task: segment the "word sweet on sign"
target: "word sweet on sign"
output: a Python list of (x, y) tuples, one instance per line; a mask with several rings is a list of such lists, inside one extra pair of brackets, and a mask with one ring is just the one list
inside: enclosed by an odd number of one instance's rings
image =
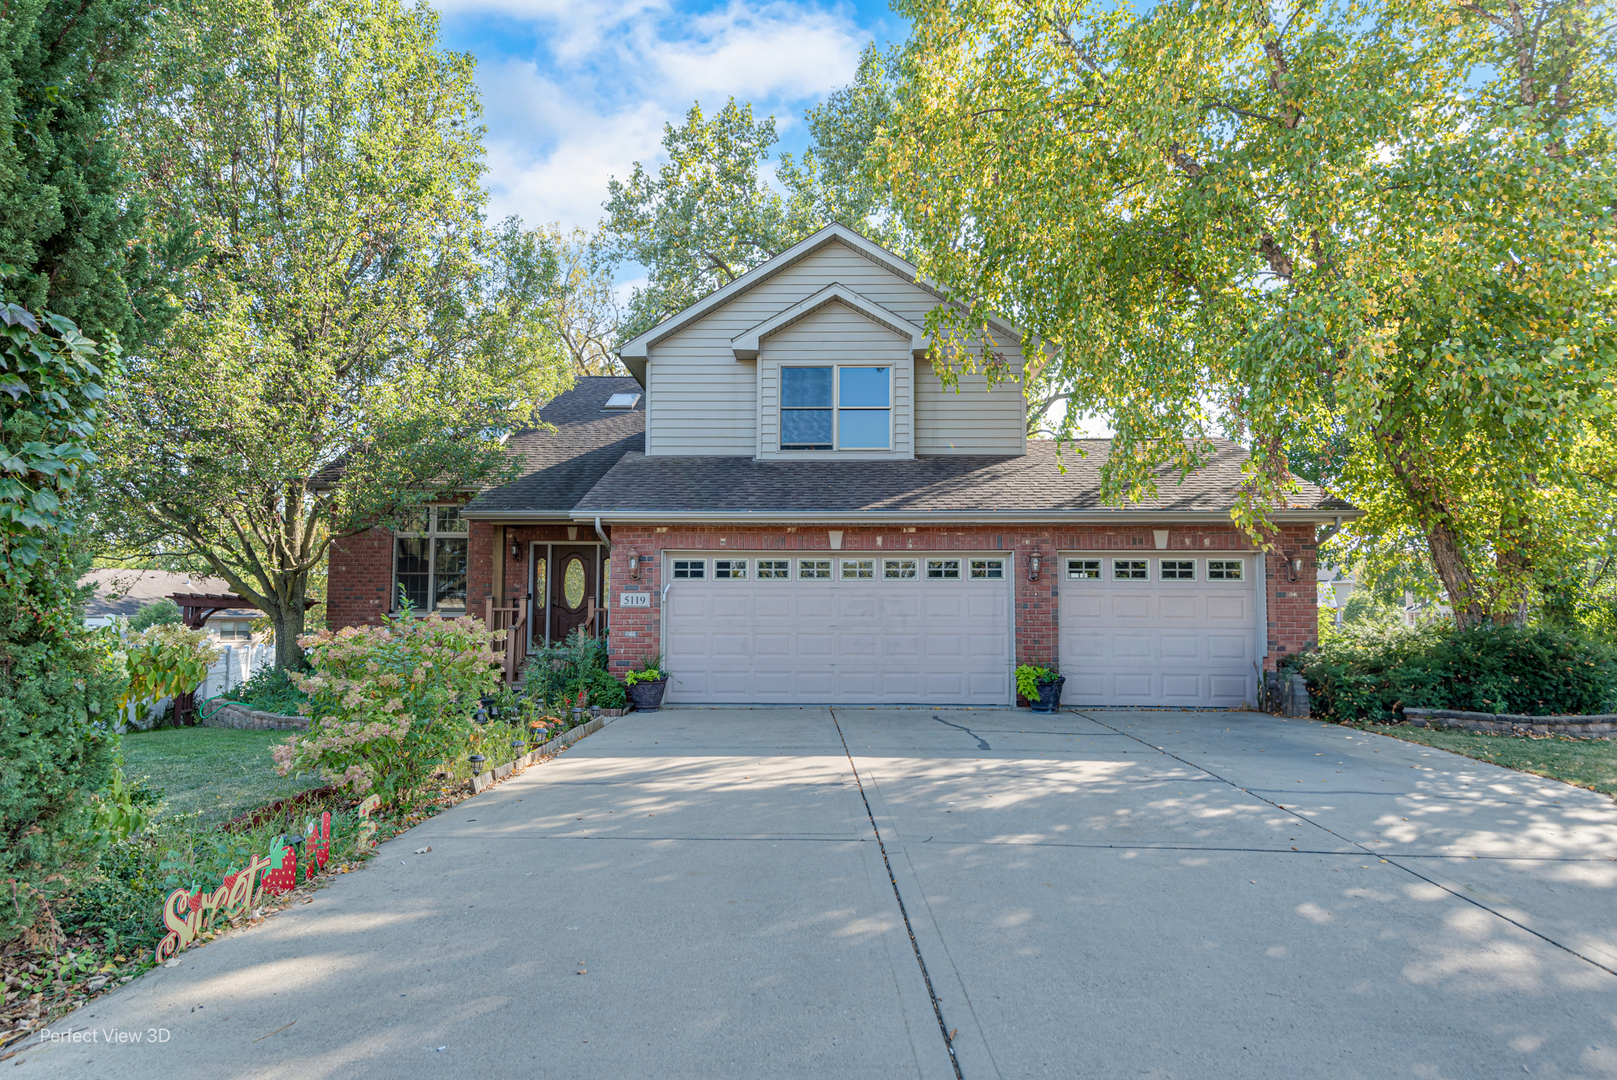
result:
[[(224, 877), (219, 888), (212, 891), (179, 889), (170, 894), (164, 905), (163, 922), (168, 932), (155, 949), (155, 958), (160, 962), (186, 948), (221, 917), (228, 919), (239, 911), (252, 908), (263, 896), (284, 893), (297, 885), (298, 855), (292, 843), (281, 843), (272, 855), (253, 857), (246, 867)], [(331, 814), (327, 811), (300, 841), (306, 855), (305, 880), (311, 880), (328, 863), (331, 837)], [(377, 828), (368, 816), (380, 805), (379, 796), (371, 795), (360, 805), (361, 841), (367, 841)]]

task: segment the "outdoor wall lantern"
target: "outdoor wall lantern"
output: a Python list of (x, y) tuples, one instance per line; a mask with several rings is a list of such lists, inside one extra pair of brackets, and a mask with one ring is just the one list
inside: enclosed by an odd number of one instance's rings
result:
[(1037, 553), (1033, 553), (1029, 559), (1029, 580), (1034, 581), (1038, 580), (1041, 566), (1041, 556)]
[(636, 553), (630, 553), (628, 557), (628, 563), (630, 575), (632, 579), (638, 580), (639, 576), (640, 556)]
[(513, 539), (511, 545), (511, 557), (514, 559), (520, 557), (520, 544), (517, 540)]
[(1303, 570), (1303, 560), (1301, 556), (1293, 557), (1289, 562), (1289, 580), (1295, 582), (1299, 580)]

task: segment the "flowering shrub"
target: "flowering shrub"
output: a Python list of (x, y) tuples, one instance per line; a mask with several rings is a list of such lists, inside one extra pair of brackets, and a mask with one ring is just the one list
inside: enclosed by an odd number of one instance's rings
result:
[(411, 802), (440, 767), (455, 760), (473, 738), (474, 728), (469, 715), (480, 697), (499, 685), (498, 659), (490, 650), (491, 635), (479, 619), (468, 617), (449, 620), (432, 617), (385, 619), (382, 626), (325, 630), (298, 639), (313, 671), (292, 678), (309, 699), (299, 709), (311, 718), (310, 730), (273, 749), (277, 773), (318, 770), (328, 783), (345, 786), (357, 796), (375, 793), (389, 806)]

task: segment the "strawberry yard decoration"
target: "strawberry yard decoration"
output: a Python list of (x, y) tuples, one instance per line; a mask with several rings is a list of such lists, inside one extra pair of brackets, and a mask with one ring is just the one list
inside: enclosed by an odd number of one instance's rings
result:
[[(225, 875), (217, 890), (176, 888), (168, 897), (163, 907), (163, 923), (168, 932), (156, 948), (155, 957), (159, 963), (186, 948), (221, 918), (227, 919), (256, 905), (264, 896), (285, 893), (298, 885), (298, 857), (294, 846), (281, 840), (276, 851), (268, 855), (255, 855), (241, 870)], [(311, 820), (303, 840), (306, 862), (305, 881), (310, 881), (330, 860), (332, 814), (324, 811), (317, 823)], [(363, 802), (359, 809), (362, 838), (368, 838), (376, 829), (368, 818), (379, 802), (374, 795)]]

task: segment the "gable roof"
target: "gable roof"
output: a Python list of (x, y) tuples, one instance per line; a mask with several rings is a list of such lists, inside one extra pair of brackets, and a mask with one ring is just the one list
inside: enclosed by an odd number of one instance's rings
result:
[(732, 339), (732, 350), (737, 360), (757, 359), (763, 340), (832, 304), (841, 304), (897, 335), (908, 339), (913, 356), (918, 359), (924, 358), (932, 341), (921, 327), (839, 283), (833, 283), (818, 292), (781, 311)]
[[(944, 301), (946, 295), (936, 285), (921, 276), (918, 267), (842, 224), (832, 223), (622, 345), (618, 351), (619, 358), (643, 386), (650, 348), (659, 342), (830, 244), (838, 243)], [(999, 332), (1020, 342), (1027, 336), (1024, 330), (1003, 319), (989, 318), (989, 323)]]
[[(1031, 440), (1025, 456), (936, 456), (905, 460), (760, 460), (742, 457), (680, 457), (629, 453), (579, 502), (574, 515), (581, 519), (598, 516), (607, 521), (901, 521), (912, 524), (929, 520), (1057, 522), (1061, 521), (1206, 520), (1211, 515), (1227, 520), (1245, 477), (1241, 469), (1248, 451), (1233, 442), (1217, 440), (1213, 459), (1181, 480), (1171, 467), (1159, 471), (1157, 495), (1124, 507), (1107, 506), (1100, 498), (1100, 470), (1110, 451), (1110, 440), (1081, 440), (1064, 448), (1059, 457), (1053, 440)], [(1276, 517), (1280, 520), (1317, 520), (1357, 516), (1359, 512), (1305, 481)]]
[(483, 490), (463, 508), (463, 517), (497, 519), (516, 511), (526, 518), (571, 519), (573, 506), (628, 452), (644, 450), (645, 404), (643, 394), (632, 410), (605, 410), (603, 406), (614, 393), (642, 394), (634, 378), (618, 376), (577, 377), (572, 388), (556, 397), (541, 410), (540, 419), (554, 427), (555, 431), (527, 430), (512, 434), (506, 441), (506, 449), (521, 462), (522, 474), (513, 482)]

